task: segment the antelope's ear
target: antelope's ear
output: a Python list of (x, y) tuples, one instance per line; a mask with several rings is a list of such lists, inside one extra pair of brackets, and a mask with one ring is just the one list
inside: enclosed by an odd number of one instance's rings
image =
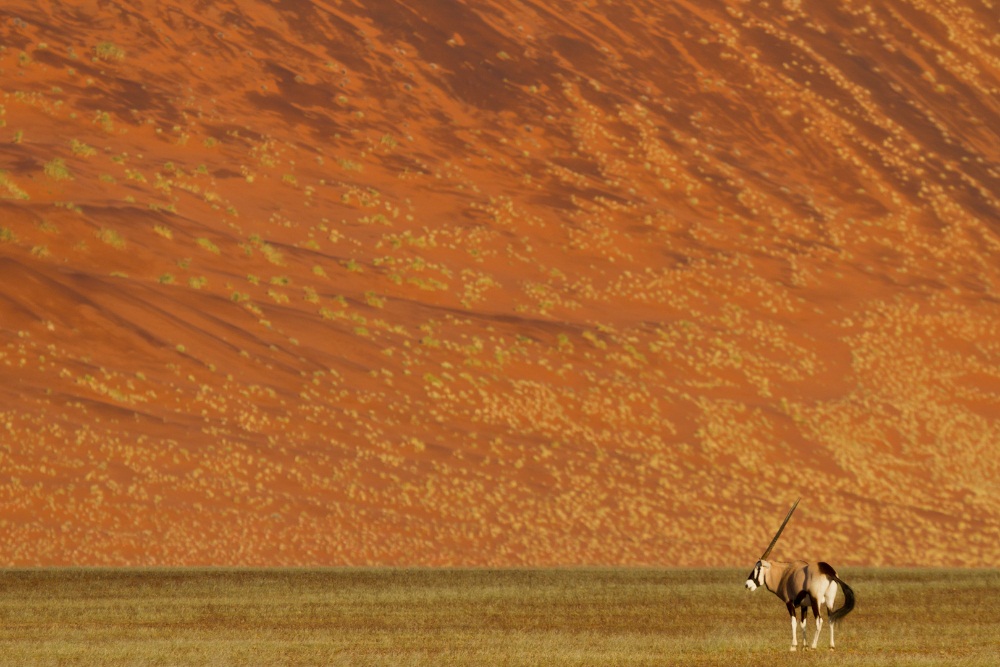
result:
[(768, 561), (764, 560), (763, 559), (760, 563), (762, 569), (768, 569), (772, 566), (771, 565)]

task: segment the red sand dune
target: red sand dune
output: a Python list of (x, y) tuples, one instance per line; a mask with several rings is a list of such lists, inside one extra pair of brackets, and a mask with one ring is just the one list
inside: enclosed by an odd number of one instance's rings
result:
[(15, 0), (0, 7), (0, 558), (4, 565), (737, 564), (753, 562), (794, 498), (805, 498), (774, 555), (828, 558), (837, 564), (998, 566), (1000, 557), (1000, 18), (995, 2), (768, 0), (302, 2), (59, 2)]

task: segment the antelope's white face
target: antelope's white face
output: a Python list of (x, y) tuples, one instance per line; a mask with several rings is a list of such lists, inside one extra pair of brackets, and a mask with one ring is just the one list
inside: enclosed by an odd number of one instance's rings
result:
[(753, 569), (748, 576), (745, 584), (746, 590), (753, 592), (759, 587), (763, 585), (767, 569), (769, 569), (770, 565), (766, 560), (758, 560)]

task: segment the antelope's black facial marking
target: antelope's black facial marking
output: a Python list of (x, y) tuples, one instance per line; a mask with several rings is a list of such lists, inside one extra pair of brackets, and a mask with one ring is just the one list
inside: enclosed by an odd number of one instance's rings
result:
[(745, 586), (748, 590), (752, 591), (761, 586), (762, 584), (761, 578), (762, 570), (762, 562), (759, 560), (749, 574), (746, 581)]

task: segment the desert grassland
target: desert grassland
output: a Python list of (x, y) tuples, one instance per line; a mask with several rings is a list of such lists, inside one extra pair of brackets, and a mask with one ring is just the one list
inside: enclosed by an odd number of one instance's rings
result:
[(41, 569), (0, 572), (0, 664), (34, 665), (766, 665), (805, 664), (868, 665), (993, 665), (1000, 650), (1000, 570), (852, 569), (840, 572), (858, 593), (858, 608), (838, 626), (838, 650), (826, 651), (826, 629), (817, 652), (788, 653), (789, 625), (783, 605), (769, 591), (745, 592), (743, 570), (617, 569), (477, 570), (451, 569), (185, 569), (181, 570)]

